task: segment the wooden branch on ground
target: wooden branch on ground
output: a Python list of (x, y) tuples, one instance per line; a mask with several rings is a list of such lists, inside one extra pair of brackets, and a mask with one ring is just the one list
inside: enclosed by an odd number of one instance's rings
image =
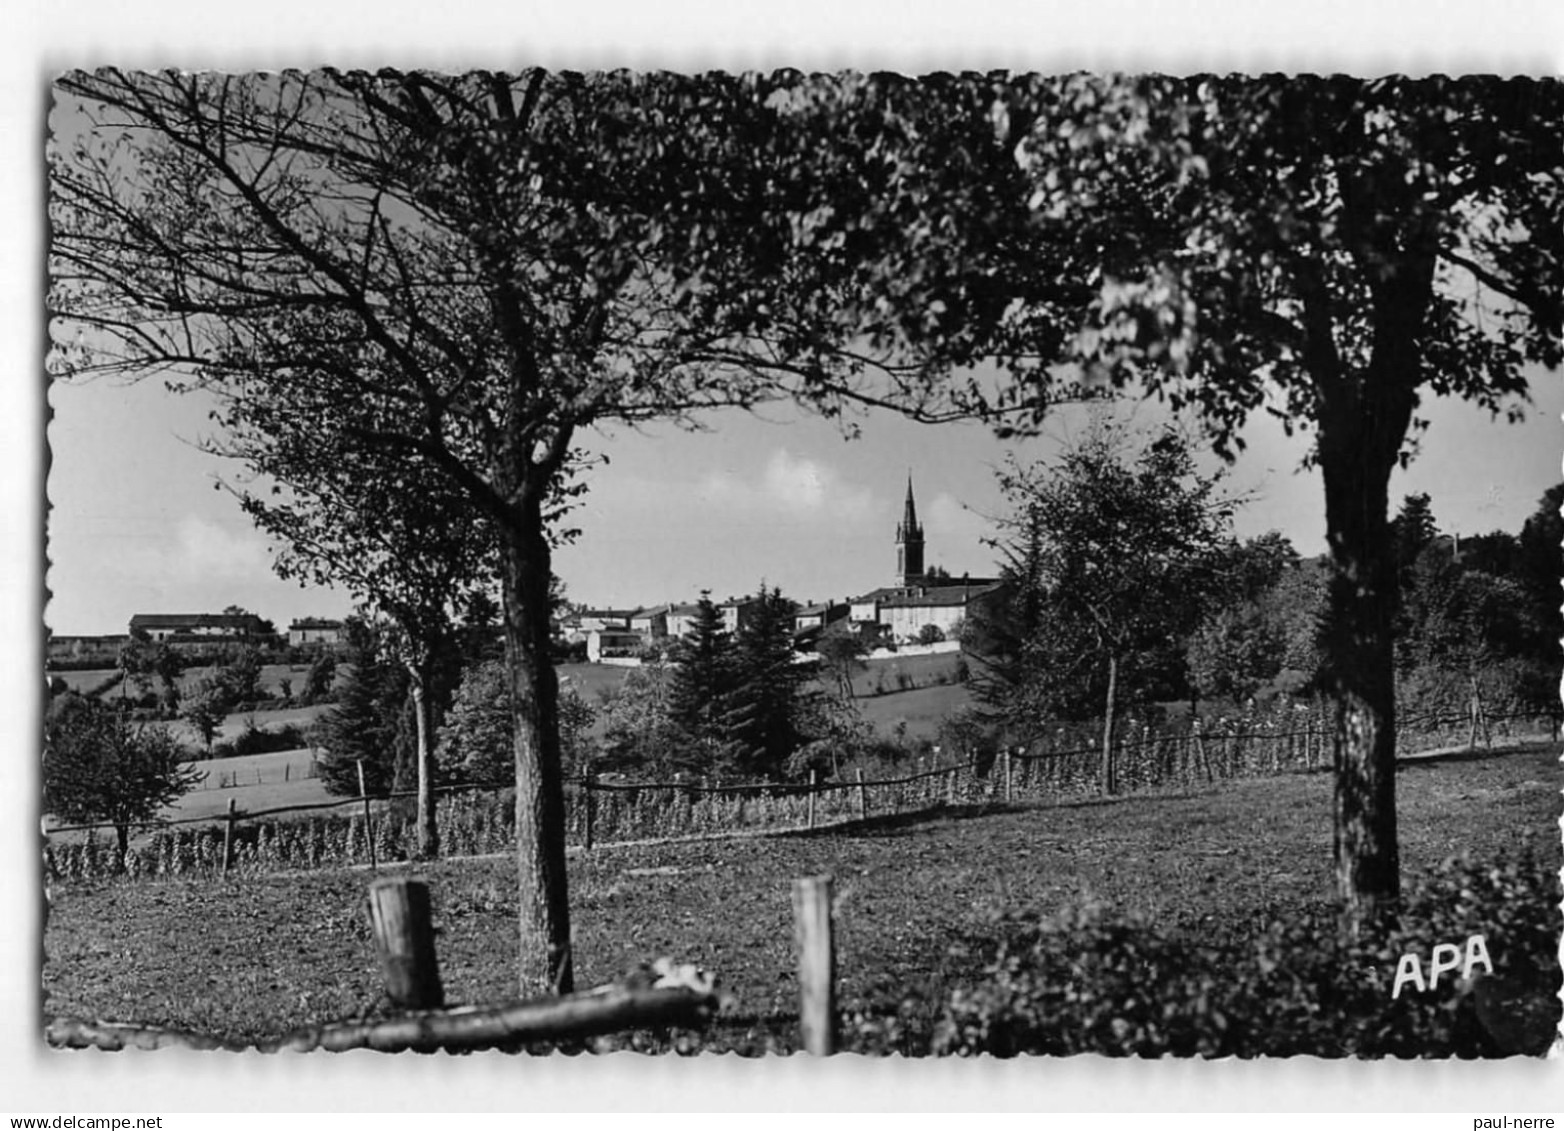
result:
[(205, 1050), (258, 1051), (342, 1051), (365, 1048), (383, 1052), (480, 1050), (514, 1042), (569, 1040), (643, 1028), (696, 1027), (708, 1021), (718, 1009), (718, 995), (680, 987), (641, 989), (615, 985), (580, 995), (532, 1000), (491, 1007), (471, 1007), (402, 1015), (375, 1021), (330, 1023), (297, 1030), (278, 1039), (246, 1043), (175, 1029), (64, 1018), (52, 1018), (45, 1027), (46, 1042), (53, 1047), (103, 1049), (184, 1047)]

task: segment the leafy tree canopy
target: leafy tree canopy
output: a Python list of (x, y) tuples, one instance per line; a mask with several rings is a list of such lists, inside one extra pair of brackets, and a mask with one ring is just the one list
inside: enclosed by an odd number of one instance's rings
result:
[(165, 726), (131, 724), (122, 713), (99, 701), (68, 692), (52, 701), (46, 722), (43, 773), (43, 809), (65, 823), (107, 822), (114, 826), (121, 860), (126, 852), (131, 825), (156, 821), (164, 807), (179, 799), (203, 778), (201, 773), (184, 765), (185, 751)]

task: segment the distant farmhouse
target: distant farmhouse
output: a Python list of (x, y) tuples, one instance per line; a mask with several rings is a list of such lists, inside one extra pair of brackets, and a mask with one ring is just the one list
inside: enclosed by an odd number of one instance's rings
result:
[[(808, 604), (796, 609), (794, 622), (795, 644), (808, 650), (825, 628), (841, 619), (872, 630), (880, 639), (901, 644), (917, 643), (929, 625), (935, 626), (946, 639), (954, 639), (965, 620), (998, 601), (1004, 584), (995, 578), (932, 576), (924, 571), (924, 530), (918, 519), (912, 483), (909, 476), (902, 520), (896, 528), (897, 567), (894, 584), (845, 600)], [(630, 610), (579, 609), (561, 619), (559, 629), (566, 642), (584, 642), (590, 662), (632, 663), (647, 650), (692, 631), (698, 611), (697, 605), (670, 603)], [(758, 602), (754, 597), (726, 601), (717, 606), (726, 632), (735, 633), (750, 621)]]
[(345, 623), (340, 620), (307, 617), (293, 620), (288, 628), (288, 643), (292, 647), (320, 646), (333, 648), (342, 645), (345, 641)]
[(263, 619), (252, 613), (224, 614), (136, 614), (131, 617), (129, 627), (131, 636), (143, 635), (151, 640), (177, 646), (197, 647), (218, 644), (251, 641), (267, 635)]

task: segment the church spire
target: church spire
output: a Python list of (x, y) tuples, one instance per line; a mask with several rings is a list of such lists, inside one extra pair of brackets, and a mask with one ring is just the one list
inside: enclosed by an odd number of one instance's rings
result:
[(904, 586), (920, 584), (923, 578), (923, 554), (924, 546), (923, 531), (917, 519), (911, 475), (909, 470), (903, 520), (898, 526), (896, 535), (898, 567), (898, 584)]

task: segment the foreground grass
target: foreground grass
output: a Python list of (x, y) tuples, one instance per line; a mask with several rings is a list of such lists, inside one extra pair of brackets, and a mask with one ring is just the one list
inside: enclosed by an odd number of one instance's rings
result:
[[(570, 860), (577, 982), (585, 987), (613, 980), (642, 961), (665, 955), (715, 970), (744, 1015), (783, 1014), (765, 1027), (779, 1047), (787, 1047), (796, 1000), (789, 887), (797, 876), (831, 872), (836, 878), (841, 999), (846, 1008), (892, 1009), (910, 997), (932, 1010), (973, 973), (998, 913), (1054, 909), (1091, 900), (1198, 938), (1239, 935), (1331, 898), (1331, 779), (1314, 775), (1240, 782), (1199, 794), (989, 812), (958, 812), (822, 834), (600, 850)], [(364, 909), (367, 872), (343, 871), (243, 879), (105, 884), (56, 890), (46, 930), (44, 982), (48, 1013), (177, 1026), (244, 1040), (326, 1019), (376, 1015), (383, 1005)], [(1557, 747), (1489, 756), (1428, 759), (1404, 764), (1399, 779), (1402, 859), (1408, 881), (1452, 853), (1530, 850), (1557, 866), (1560, 771)], [(514, 997), (516, 880), (509, 860), (446, 861), (421, 869), (431, 882), (443, 978), (452, 1004)]]

